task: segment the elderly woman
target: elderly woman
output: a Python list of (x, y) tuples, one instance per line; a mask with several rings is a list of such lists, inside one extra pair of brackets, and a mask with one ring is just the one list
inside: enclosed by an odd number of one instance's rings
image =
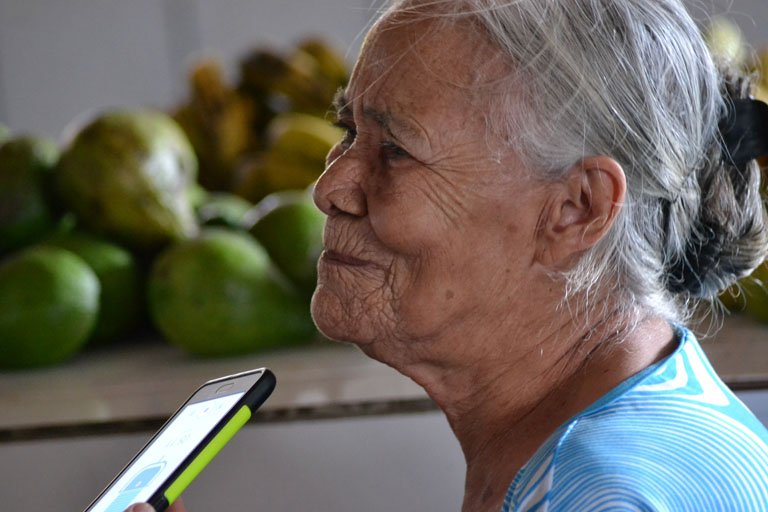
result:
[(348, 87), (337, 99), (338, 123), (347, 134), (329, 155), (327, 168), (315, 187), (315, 202), (328, 217), (312, 312), (319, 329), (331, 338), (352, 343), (421, 384), (444, 412), (463, 449), (467, 466), (463, 511), (595, 511), (599, 510), (756, 511), (768, 508), (768, 432), (715, 375), (693, 334), (684, 325), (701, 299), (711, 299), (765, 258), (768, 236), (755, 158), (768, 151), (768, 106), (750, 99), (744, 79), (719, 72), (697, 29), (679, 0), (435, 0), (398, 2), (385, 12), (368, 35)]

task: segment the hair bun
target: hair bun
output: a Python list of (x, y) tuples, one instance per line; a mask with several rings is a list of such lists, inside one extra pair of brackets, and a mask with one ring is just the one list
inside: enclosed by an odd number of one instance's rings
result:
[(726, 114), (720, 122), (719, 127), (723, 145), (723, 158), (742, 171), (749, 162), (759, 157), (768, 155), (768, 104), (758, 100), (749, 98), (739, 98), (728, 101)]
[(698, 210), (683, 254), (670, 259), (667, 268), (667, 288), (674, 293), (684, 293), (694, 297), (709, 298), (749, 274), (765, 259), (768, 249), (768, 236), (766, 214), (760, 195), (760, 170), (755, 159), (768, 153), (768, 104), (749, 98), (749, 80), (729, 70), (723, 73), (722, 89), (725, 103), (725, 112), (719, 124), (718, 141), (713, 141), (709, 157), (695, 175), (700, 195)]

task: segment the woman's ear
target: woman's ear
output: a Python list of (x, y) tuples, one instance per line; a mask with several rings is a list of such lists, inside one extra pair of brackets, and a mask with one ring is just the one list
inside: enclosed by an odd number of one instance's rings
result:
[(615, 221), (623, 204), (626, 191), (626, 179), (622, 168), (614, 159), (604, 156), (584, 157), (567, 172), (563, 179), (552, 184), (552, 195), (539, 225), (537, 240), (537, 261), (547, 266), (560, 267), (590, 248), (603, 238)]

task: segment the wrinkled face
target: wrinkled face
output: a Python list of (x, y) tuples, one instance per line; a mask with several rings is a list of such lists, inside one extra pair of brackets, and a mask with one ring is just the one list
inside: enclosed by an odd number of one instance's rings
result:
[(486, 119), (493, 82), (507, 71), (494, 50), (467, 27), (433, 31), (429, 21), (394, 27), (384, 21), (368, 37), (347, 88), (337, 105), (339, 124), (346, 129), (346, 137), (329, 154), (326, 170), (315, 187), (315, 202), (328, 215), (324, 237), (325, 251), (320, 259), (318, 286), (312, 302), (313, 318), (323, 333), (334, 339), (354, 342), (379, 359), (408, 357), (407, 351), (436, 349), (438, 340), (473, 325), (485, 329), (523, 312), (528, 275), (533, 259), (537, 217), (544, 199), (541, 183), (529, 177), (513, 154), (497, 152), (500, 146), (489, 132)]

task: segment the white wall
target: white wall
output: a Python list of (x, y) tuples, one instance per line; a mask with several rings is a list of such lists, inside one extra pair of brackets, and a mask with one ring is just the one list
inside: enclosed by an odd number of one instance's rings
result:
[[(255, 512), (331, 511), (335, 512), (448, 511), (459, 510), (463, 492), (464, 462), (459, 446), (441, 413), (429, 413), (304, 422), (247, 425), (222, 451), (183, 495), (192, 512), (218, 511)], [(149, 438), (150, 433), (28, 442), (0, 443), (0, 509), (20, 511), (81, 511)], [(739, 392), (740, 397), (768, 426), (768, 391)]]
[[(0, 0), (0, 120), (17, 131), (40, 133), (56, 138), (73, 118), (85, 111), (110, 107), (146, 105), (167, 109), (186, 95), (185, 73), (191, 59), (202, 54), (218, 55), (226, 64), (233, 65), (243, 52), (257, 44), (267, 42), (280, 46), (289, 44), (302, 35), (312, 33), (324, 35), (343, 49), (350, 49), (351, 60), (359, 47), (356, 38), (373, 14), (370, 4), (382, 2), (370, 0)], [(696, 18), (704, 21), (709, 14), (725, 12), (741, 25), (754, 46), (768, 46), (768, 0), (687, 0)]]
[(232, 67), (247, 49), (266, 43), (285, 48), (305, 34), (321, 34), (343, 51), (357, 48), (356, 37), (371, 17), (370, 0), (36, 0), (0, 0), (0, 120), (15, 131), (39, 133), (57, 138), (68, 123), (83, 112), (113, 107), (145, 105), (161, 108), (170, 108), (187, 95), (186, 72), (191, 61), (200, 55), (214, 55)]

